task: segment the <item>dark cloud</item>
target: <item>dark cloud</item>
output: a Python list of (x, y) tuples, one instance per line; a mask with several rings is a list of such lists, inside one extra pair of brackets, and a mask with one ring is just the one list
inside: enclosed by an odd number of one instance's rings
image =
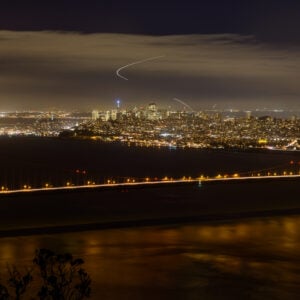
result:
[(163, 35), (196, 34), (220, 34), (229, 33), (243, 35), (255, 35), (261, 41), (279, 44), (300, 43), (300, 2), (296, 0), (201, 0), (166, 0), (162, 1), (112, 0), (91, 0), (87, 1), (79, 0), (53, 0), (49, 1), (23, 0), (11, 0), (9, 1), (2, 1), (0, 13), (0, 28), (8, 30), (52, 30), (72, 31), (90, 33), (117, 33)]
[[(141, 105), (154, 101), (163, 106), (169, 106), (174, 97), (181, 98), (198, 108), (216, 103), (225, 107), (232, 105), (243, 108), (252, 108), (259, 105), (266, 106), (297, 107), (300, 93), (299, 81), (300, 73), (300, 56), (297, 48), (285, 48), (258, 42), (255, 37), (229, 34), (209, 35), (157, 36), (112, 34), (89, 34), (54, 32), (24, 32), (2, 31), (0, 35), (0, 109), (34, 108), (38, 109), (52, 107), (78, 109), (108, 108), (112, 106), (116, 97), (120, 97), (128, 105)], [(116, 76), (116, 69), (132, 62), (155, 56), (164, 56), (157, 59), (132, 66), (120, 72), (130, 80), (125, 80)]]

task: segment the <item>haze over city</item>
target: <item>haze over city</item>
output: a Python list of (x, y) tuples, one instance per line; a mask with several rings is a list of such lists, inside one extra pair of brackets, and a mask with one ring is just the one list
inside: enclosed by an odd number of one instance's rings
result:
[[(182, 99), (196, 109), (209, 108), (215, 105), (222, 109), (230, 108), (253, 109), (257, 108), (284, 109), (298, 109), (300, 90), (298, 82), (300, 73), (299, 36), (299, 21), (296, 1), (272, 1), (272, 5), (258, 1), (247, 1), (242, 4), (235, 1), (209, 3), (205, 1), (198, 2), (190, 1), (184, 4), (179, 1), (167, 2), (159, 4), (149, 3), (145, 6), (132, 2), (125, 5), (118, 1), (102, 4), (96, 1), (89, 2), (89, 6), (82, 6), (79, 1), (55, 1), (38, 4), (32, 1), (16, 5), (6, 3), (0, 14), (0, 60), (1, 66), (0, 89), (0, 110), (41, 109), (75, 109), (88, 111), (97, 108), (110, 108), (118, 97), (127, 106), (144, 105), (154, 101), (166, 107), (177, 107), (172, 98)], [(121, 72), (129, 81), (117, 76), (116, 71), (126, 65), (143, 60), (147, 61), (128, 67)], [(146, 60), (152, 57), (160, 57), (154, 60)]]

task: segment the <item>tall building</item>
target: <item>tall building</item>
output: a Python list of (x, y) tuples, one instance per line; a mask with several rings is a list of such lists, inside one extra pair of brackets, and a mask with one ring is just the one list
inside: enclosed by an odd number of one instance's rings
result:
[(104, 121), (108, 121), (110, 118), (110, 114), (111, 116), (110, 111), (106, 111), (105, 114), (105, 116)]
[(118, 111), (116, 109), (112, 109), (114, 110), (111, 110), (111, 114), (110, 117), (112, 121), (113, 119), (113, 121), (117, 119), (117, 117)]
[(92, 120), (97, 120), (99, 117), (99, 112), (97, 110), (93, 110), (92, 113)]
[(157, 111), (157, 107), (155, 103), (150, 103), (148, 106), (148, 111), (155, 112)]
[(150, 120), (155, 120), (159, 119), (159, 115), (157, 109), (157, 107), (155, 103), (151, 103), (148, 105), (147, 114), (147, 118)]
[(251, 111), (245, 111), (245, 116), (247, 120), (248, 118), (248, 121), (251, 117)]
[(121, 103), (120, 99), (116, 99), (116, 104), (118, 111), (120, 108)]

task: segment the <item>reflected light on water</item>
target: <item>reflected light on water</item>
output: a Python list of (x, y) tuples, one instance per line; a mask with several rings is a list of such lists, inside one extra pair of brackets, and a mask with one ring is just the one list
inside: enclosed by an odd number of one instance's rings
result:
[(23, 266), (30, 264), (35, 250), (42, 247), (51, 249), (57, 252), (69, 252), (78, 257), (82, 257), (85, 261), (85, 267), (92, 277), (94, 298), (113, 299), (151, 299), (155, 298), (174, 299), (194, 299), (201, 297), (212, 299), (220, 299), (219, 290), (223, 290), (222, 299), (248, 298), (250, 294), (256, 299), (292, 299), (300, 293), (300, 235), (297, 229), (300, 228), (300, 216), (289, 216), (250, 220), (221, 224), (204, 225), (200, 224), (166, 227), (152, 227), (94, 231), (53, 235), (46, 235), (16, 238), (2, 238), (0, 246), (0, 266), (2, 271), (7, 262)]

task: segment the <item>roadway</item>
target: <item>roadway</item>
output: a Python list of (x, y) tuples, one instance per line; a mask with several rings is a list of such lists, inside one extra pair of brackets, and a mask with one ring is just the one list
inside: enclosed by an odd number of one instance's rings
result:
[(239, 181), (266, 180), (294, 179), (300, 179), (300, 174), (273, 175), (269, 175), (243, 176), (239, 176), (236, 174), (233, 176), (223, 176), (219, 175), (215, 177), (206, 177), (202, 176), (198, 178), (177, 179), (165, 180), (166, 179), (160, 180), (150, 181), (150, 180), (134, 182), (125, 182), (119, 183), (111, 182), (100, 184), (74, 185), (72, 185), (69, 183), (65, 186), (61, 186), (57, 187), (47, 186), (39, 188), (30, 188), (28, 187), (20, 189), (9, 190), (3, 187), (0, 191), (0, 194), (14, 194), (27, 193), (44, 192), (74, 190), (95, 189), (110, 188), (114, 188), (148, 186), (154, 186), (176, 184), (183, 184), (198, 183), (200, 187), (204, 183)]

